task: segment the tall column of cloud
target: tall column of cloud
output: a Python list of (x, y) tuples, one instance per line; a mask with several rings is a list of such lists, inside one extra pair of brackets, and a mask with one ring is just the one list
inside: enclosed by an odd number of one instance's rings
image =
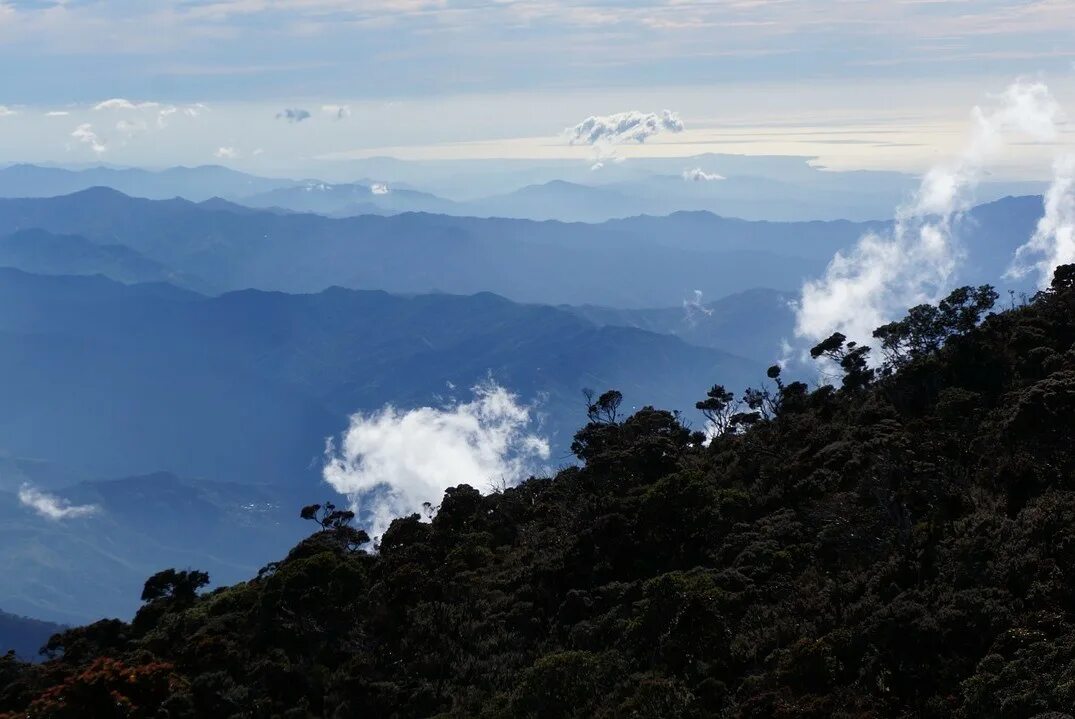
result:
[(438, 504), (446, 488), (466, 483), (480, 490), (503, 483), (511, 486), (524, 479), (549, 457), (549, 442), (531, 431), (531, 409), (519, 403), (517, 397), (491, 381), (473, 388), (473, 401), (441, 408), (425, 407), (402, 411), (389, 405), (374, 413), (353, 415), (339, 442), (329, 442), (323, 476), (327, 483), (348, 498), (357, 514), (368, 522), (367, 531), (375, 538), (380, 537), (394, 518), (421, 511), (424, 502)]
[(1034, 271), (1038, 272), (1038, 285), (1043, 288), (1049, 285), (1056, 267), (1063, 264), (1075, 263), (1075, 155), (1060, 156), (1054, 163), (1054, 178), (1045, 196), (1044, 204), (1045, 212), (1037, 224), (1035, 232), (1029, 241), (1017, 249), (1013, 262), (1005, 276), (1011, 277), (1022, 277)]
[(897, 211), (892, 229), (884, 233), (867, 233), (849, 253), (837, 252), (822, 278), (804, 283), (797, 308), (796, 333), (801, 338), (820, 339), (837, 330), (857, 341), (869, 340), (873, 330), (913, 305), (935, 301), (944, 293), (964, 254), (953, 235), (953, 224), (968, 206), (987, 162), (1002, 148), (1010, 135), (1016, 133), (1043, 140), (1055, 137), (1059, 107), (1044, 84), (1016, 82), (997, 98), (998, 106), (989, 111), (976, 107), (973, 112), (973, 127), (963, 152), (953, 164), (934, 168), (927, 172), (911, 201)]

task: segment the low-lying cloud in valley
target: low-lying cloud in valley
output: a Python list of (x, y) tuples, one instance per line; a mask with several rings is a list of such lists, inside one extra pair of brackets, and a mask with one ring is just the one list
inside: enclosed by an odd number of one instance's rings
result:
[(493, 486), (514, 485), (541, 470), (550, 453), (549, 442), (534, 431), (534, 408), (521, 404), (514, 394), (490, 380), (472, 388), (473, 398), (470, 402), (402, 410), (389, 405), (374, 413), (355, 413), (340, 440), (328, 442), (323, 477), (336, 491), (346, 495), (370, 535), (378, 539), (394, 518), (422, 511), (424, 503), (438, 504), (446, 488), (466, 483), (484, 492)]
[(73, 505), (67, 500), (37, 489), (29, 485), (23, 485), (18, 492), (19, 503), (32, 510), (43, 518), (54, 521), (58, 521), (89, 516), (97, 513), (100, 509), (95, 505)]
[(724, 180), (726, 178), (720, 174), (707, 172), (698, 167), (690, 169), (684, 170), (682, 174), (683, 179), (690, 182), (704, 182)]

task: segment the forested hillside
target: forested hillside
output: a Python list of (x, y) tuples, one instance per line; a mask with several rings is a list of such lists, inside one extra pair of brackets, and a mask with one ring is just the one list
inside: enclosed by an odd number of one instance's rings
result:
[(1075, 266), (1060, 267), (1051, 287), (1028, 304), (985, 316), (996, 296), (987, 288), (958, 290), (937, 307), (922, 306), (877, 332), (872, 352), (835, 334), (812, 353), (833, 369), (835, 387), (784, 383), (774, 367), (769, 385), (747, 393), (744, 405), (718, 386), (701, 403), (718, 432), (707, 445), (664, 410), (646, 408), (623, 418), (615, 391), (596, 397), (572, 447), (584, 465), (483, 497), (468, 485), (449, 489), (430, 523), (416, 515), (396, 520), (373, 553), (347, 512), (312, 505), (301, 512), (316, 532), (248, 583), (199, 594), (207, 577), (196, 571), (165, 571), (146, 582), (143, 607), (133, 622), (107, 621), (59, 634), (49, 643), (58, 658), (41, 666), (0, 662), (0, 711), (4, 717), (640, 717), (1061, 717), (1075, 702), (1075, 304)]

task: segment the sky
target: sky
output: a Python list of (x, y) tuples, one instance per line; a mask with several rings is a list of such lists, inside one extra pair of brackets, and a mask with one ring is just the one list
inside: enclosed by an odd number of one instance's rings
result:
[[(337, 160), (392, 154), (405, 159), (568, 158), (591, 161), (593, 148), (571, 144), (564, 130), (592, 115), (673, 110), (683, 119), (683, 132), (663, 133), (619, 150), (623, 156), (686, 156), (708, 152), (803, 155), (830, 169), (892, 169), (920, 173), (957, 144), (972, 108), (1020, 77), (1045, 79), (1063, 106), (1075, 107), (1075, 16), (1068, 0), (621, 0), (154, 0), (0, 0), (0, 162), (108, 163), (147, 166), (218, 163), (267, 172), (299, 171)], [(1013, 177), (1037, 177), (1042, 166), (1032, 150), (1002, 168)], [(1059, 141), (1070, 139), (1066, 122)]]

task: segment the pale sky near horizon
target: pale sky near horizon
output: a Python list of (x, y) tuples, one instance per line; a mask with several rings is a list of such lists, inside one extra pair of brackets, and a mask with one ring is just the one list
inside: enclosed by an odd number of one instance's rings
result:
[[(710, 152), (804, 155), (831, 169), (893, 169), (918, 172), (957, 149), (973, 108), (1019, 76), (1045, 80), (1064, 107), (1075, 108), (1075, 19), (1070, 0), (617, 0), (157, 0), (0, 0), (0, 162), (110, 163), (147, 166), (220, 163), (254, 171), (293, 170), (334, 159), (387, 155), (408, 159), (508, 158), (577, 158), (588, 162), (592, 149), (568, 144), (562, 130), (592, 115), (672, 109), (683, 119), (686, 130), (617, 149), (622, 156), (684, 156)], [(1014, 177), (1045, 177), (1054, 148), (1027, 148), (999, 168)]]

